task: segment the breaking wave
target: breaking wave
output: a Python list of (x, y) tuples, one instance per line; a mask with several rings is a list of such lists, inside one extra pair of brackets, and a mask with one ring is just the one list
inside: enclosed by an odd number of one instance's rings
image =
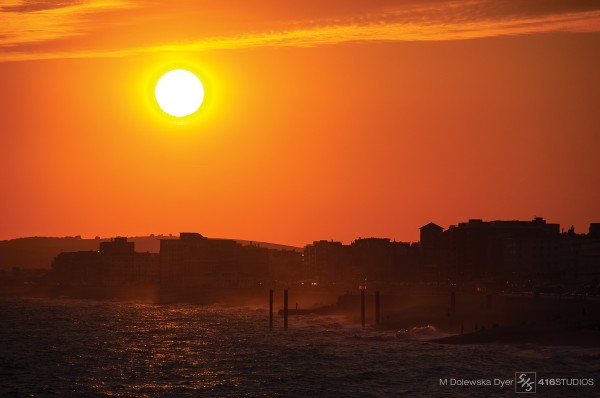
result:
[(422, 326), (414, 327), (410, 329), (401, 329), (396, 332), (396, 338), (404, 341), (417, 340), (430, 340), (449, 336), (450, 334), (439, 331), (435, 326), (431, 325)]

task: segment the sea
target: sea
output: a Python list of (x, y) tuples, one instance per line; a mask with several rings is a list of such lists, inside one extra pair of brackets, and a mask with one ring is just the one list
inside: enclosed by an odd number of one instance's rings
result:
[(351, 323), (342, 317), (317, 315), (291, 316), (288, 330), (283, 330), (283, 320), (275, 314), (274, 329), (269, 330), (268, 313), (264, 308), (212, 306), (59, 299), (1, 298), (0, 306), (0, 397), (146, 397), (167, 396), (198, 397), (340, 397), (519, 396), (518, 389), (533, 388), (537, 394), (547, 397), (600, 397), (600, 349), (527, 345), (442, 345), (430, 342), (431, 338), (445, 336), (432, 325), (423, 325), (407, 331), (384, 331)]

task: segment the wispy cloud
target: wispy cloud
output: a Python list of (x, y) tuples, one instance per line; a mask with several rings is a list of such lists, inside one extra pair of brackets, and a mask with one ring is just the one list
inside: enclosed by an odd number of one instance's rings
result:
[(95, 16), (104, 11), (126, 8), (134, 5), (128, 0), (115, 0), (41, 1), (7, 0), (0, 8), (0, 47), (8, 52), (12, 48), (18, 49), (19, 45), (57, 40), (79, 35), (85, 35), (89, 28), (86, 24)]
[[(264, 23), (253, 28), (240, 23), (249, 33), (242, 32), (214, 35), (206, 31), (188, 29), (184, 38), (173, 35), (149, 35), (133, 44), (123, 40), (115, 40), (121, 33), (124, 38), (129, 30), (128, 20), (121, 18), (118, 23), (111, 23), (112, 40), (86, 40), (98, 26), (106, 27), (106, 19), (98, 18), (101, 13), (135, 7), (141, 16), (135, 22), (141, 30), (172, 29), (178, 20), (165, 11), (183, 13), (189, 6), (189, 11), (198, 13), (197, 2), (179, 0), (183, 9), (152, 7), (126, 0), (88, 0), (79, 2), (43, 1), (25, 4), (21, 1), (12, 1), (0, 9), (0, 48), (5, 48), (0, 61), (59, 58), (113, 57), (156, 52), (225, 50), (264, 47), (305, 47), (352, 42), (377, 41), (412, 41), (455, 40), (506, 35), (518, 35), (551, 32), (600, 32), (600, 2), (580, 0), (565, 1), (561, 0), (500, 1), (480, 0), (405, 2), (400, 6), (395, 2), (378, 2), (378, 8), (369, 11), (361, 9), (353, 15), (348, 13), (338, 18), (332, 16), (332, 6), (328, 8), (328, 13), (321, 17), (316, 13), (312, 18), (295, 20), (291, 18), (283, 19), (277, 13)], [(226, 9), (206, 11), (206, 7), (199, 9), (205, 13), (194, 15), (193, 23), (201, 25), (202, 19), (209, 20), (216, 13), (227, 13)], [(76, 36), (82, 37), (77, 45), (62, 49), (58, 42)], [(264, 31), (271, 22), (277, 29)], [(162, 38), (158, 44), (157, 36)]]

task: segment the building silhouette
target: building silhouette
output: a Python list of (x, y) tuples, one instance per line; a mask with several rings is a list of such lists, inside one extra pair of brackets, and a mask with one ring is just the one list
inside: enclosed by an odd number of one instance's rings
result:
[(243, 246), (234, 240), (218, 239), (209, 239), (198, 233), (181, 233), (179, 239), (161, 240), (160, 245), (160, 269), (161, 281), (170, 284), (186, 286), (257, 286), (268, 283), (269, 278), (269, 256), (268, 249), (253, 245)]
[(420, 241), (421, 249), (426, 252), (428, 251), (432, 252), (440, 249), (442, 245), (444, 228), (432, 222), (431, 222), (419, 228), (420, 232)]
[(109, 242), (101, 242), (98, 251), (64, 252), (55, 257), (51, 266), (52, 270), (51, 275), (52, 279), (66, 286), (98, 286), (109, 287), (131, 283), (149, 283), (158, 281), (158, 255), (153, 253), (135, 253), (133, 241), (128, 243), (127, 238), (118, 237)]
[(418, 252), (414, 250), (416, 246), (405, 242), (396, 242), (386, 238), (359, 238), (347, 245), (341, 242), (321, 240), (305, 246), (304, 251), (304, 258), (308, 279), (326, 285), (342, 285), (348, 288), (353, 288), (359, 285), (371, 284), (380, 285), (406, 281), (414, 278)]
[(494, 278), (498, 279), (519, 278), (549, 277), (560, 273), (558, 255), (560, 232), (559, 224), (549, 224), (540, 216), (531, 221), (492, 221), (486, 222), (476, 219), (450, 227), (444, 234), (445, 248), (450, 274), (457, 280), (469, 280), (481, 278)]
[(444, 228), (432, 222), (431, 222), (419, 228), (420, 235), (419, 248), (420, 246), (419, 265), (419, 279), (434, 280), (441, 280), (449, 278), (447, 265), (448, 261), (447, 250), (447, 245), (444, 239)]
[(594, 286), (599, 286), (600, 276), (600, 223), (590, 223), (588, 234), (576, 234), (572, 226), (567, 232), (562, 232), (559, 247), (559, 259), (561, 268), (563, 272), (561, 276), (567, 281), (581, 285)]

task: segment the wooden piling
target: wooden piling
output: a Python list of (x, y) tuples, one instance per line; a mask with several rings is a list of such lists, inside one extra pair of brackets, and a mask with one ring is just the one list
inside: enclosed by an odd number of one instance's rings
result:
[(273, 289), (270, 289), (269, 294), (269, 328), (272, 329), (273, 329)]
[(377, 326), (380, 322), (380, 293), (381, 292), (377, 291), (375, 293), (375, 319)]
[(284, 329), (288, 329), (288, 291), (286, 288), (284, 291)]
[(362, 327), (365, 327), (365, 291), (363, 290), (361, 290), (361, 321)]

